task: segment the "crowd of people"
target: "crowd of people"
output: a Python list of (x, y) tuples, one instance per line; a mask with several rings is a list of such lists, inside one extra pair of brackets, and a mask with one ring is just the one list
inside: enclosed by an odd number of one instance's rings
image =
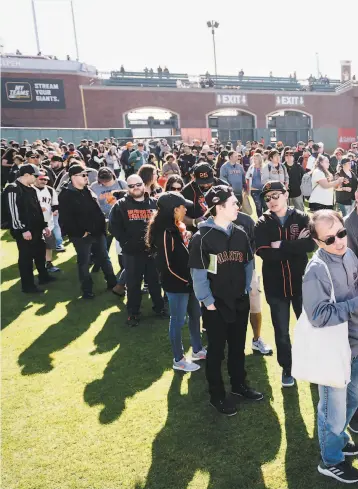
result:
[[(263, 290), (270, 309), (278, 363), (282, 370), (282, 388), (293, 388), (291, 339), (289, 329), (291, 303), (297, 319), (305, 311), (313, 327), (324, 328), (348, 321), (351, 355), (351, 381), (345, 388), (319, 385), (318, 432), (322, 460), (318, 468), (320, 473), (346, 483), (358, 482), (358, 471), (348, 461), (358, 450), (345, 429), (358, 434), (358, 229), (358, 200), (357, 181), (358, 143), (352, 143), (349, 152), (338, 147), (331, 156), (325, 153), (323, 143), (300, 141), (294, 148), (279, 142), (274, 147), (255, 141), (222, 143), (217, 140), (168, 143), (166, 139), (123, 143), (111, 137), (98, 142), (82, 140), (80, 146), (59, 139), (53, 143), (48, 138), (31, 143), (2, 140), (2, 228), (8, 228), (17, 244), (22, 292), (39, 295), (44, 290), (36, 284), (33, 269), (35, 263), (39, 286), (55, 281), (59, 268), (52, 264), (53, 253), (66, 251), (67, 237), (76, 250), (79, 282), (84, 300), (94, 300), (92, 273), (102, 270), (109, 291), (122, 298), (126, 296), (127, 326), (138, 327), (141, 321), (142, 294), (149, 291), (154, 318), (169, 321), (169, 336), (175, 371), (196, 372), (204, 360), (211, 405), (221, 414), (233, 417), (237, 412), (235, 398), (241, 397), (258, 403), (265, 395), (248, 384), (245, 366), (245, 346), (248, 322), (252, 329), (252, 349), (262, 355), (273, 354), (273, 349), (262, 338), (262, 306), (260, 277), (255, 266), (255, 255), (262, 260)], [(222, 366), (226, 345), (231, 394), (227, 396), (222, 376)], [(182, 340), (182, 327), (188, 322), (192, 354), (187, 359)], [(121, 272), (115, 275), (109, 252), (114, 239)], [(332, 286), (336, 300), (331, 301)]]

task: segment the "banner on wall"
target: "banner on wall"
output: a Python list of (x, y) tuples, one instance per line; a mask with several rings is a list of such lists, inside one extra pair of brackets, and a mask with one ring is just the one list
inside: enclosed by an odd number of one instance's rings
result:
[(66, 109), (65, 102), (63, 80), (55, 79), (38, 79), (2, 78), (1, 83), (2, 108), (13, 108), (22, 109), (26, 108), (35, 109)]
[(181, 136), (183, 141), (188, 143), (192, 143), (193, 139), (198, 139), (202, 142), (203, 141), (209, 142), (208, 143), (212, 141), (212, 137), (211, 130), (210, 128), (181, 128)]
[(350, 148), (352, 143), (356, 142), (357, 138), (357, 133), (356, 128), (339, 128), (338, 131), (338, 146), (346, 150)]

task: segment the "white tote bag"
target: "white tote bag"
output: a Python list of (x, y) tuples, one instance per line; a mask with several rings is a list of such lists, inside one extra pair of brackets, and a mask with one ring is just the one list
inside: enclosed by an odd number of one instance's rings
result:
[[(306, 313), (303, 308), (302, 313), (296, 324), (294, 334), (294, 339), (292, 347), (292, 374), (296, 379), (310, 382), (315, 384), (339, 388), (345, 388), (350, 381), (351, 369), (351, 350), (348, 338), (348, 321), (334, 326), (328, 326), (319, 328), (313, 326), (309, 321)], [(331, 303), (335, 302), (335, 297), (332, 279), (328, 267), (322, 260), (319, 260), (325, 267), (331, 283)]]

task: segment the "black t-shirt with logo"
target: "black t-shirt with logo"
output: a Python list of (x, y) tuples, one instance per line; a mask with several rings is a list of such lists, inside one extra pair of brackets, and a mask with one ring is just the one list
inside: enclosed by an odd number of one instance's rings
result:
[(252, 253), (247, 234), (239, 227), (233, 224), (230, 235), (214, 227), (203, 225), (194, 236), (189, 246), (189, 268), (202, 269), (208, 269), (210, 262), (214, 260), (216, 263), (216, 273), (207, 272), (208, 278), (210, 282), (210, 288), (215, 301), (215, 305), (226, 322), (235, 322), (236, 318), (238, 301), (246, 296), (246, 278), (245, 265), (253, 259)]

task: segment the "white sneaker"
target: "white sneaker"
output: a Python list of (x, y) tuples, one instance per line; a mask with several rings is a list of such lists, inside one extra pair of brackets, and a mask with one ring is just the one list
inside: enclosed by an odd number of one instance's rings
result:
[(174, 358), (173, 363), (173, 369), (178, 370), (180, 370), (186, 372), (193, 372), (201, 368), (200, 367), (200, 366), (194, 363), (188, 362), (184, 356), (180, 361), (176, 362)]
[(191, 357), (192, 361), (197, 361), (204, 360), (206, 359), (207, 351), (205, 347), (202, 347), (202, 349), (196, 353), (193, 352)]
[(273, 353), (272, 347), (268, 344), (265, 344), (264, 340), (260, 337), (259, 337), (257, 341), (252, 340), (252, 348), (254, 351), (258, 351), (263, 355), (269, 355)]

